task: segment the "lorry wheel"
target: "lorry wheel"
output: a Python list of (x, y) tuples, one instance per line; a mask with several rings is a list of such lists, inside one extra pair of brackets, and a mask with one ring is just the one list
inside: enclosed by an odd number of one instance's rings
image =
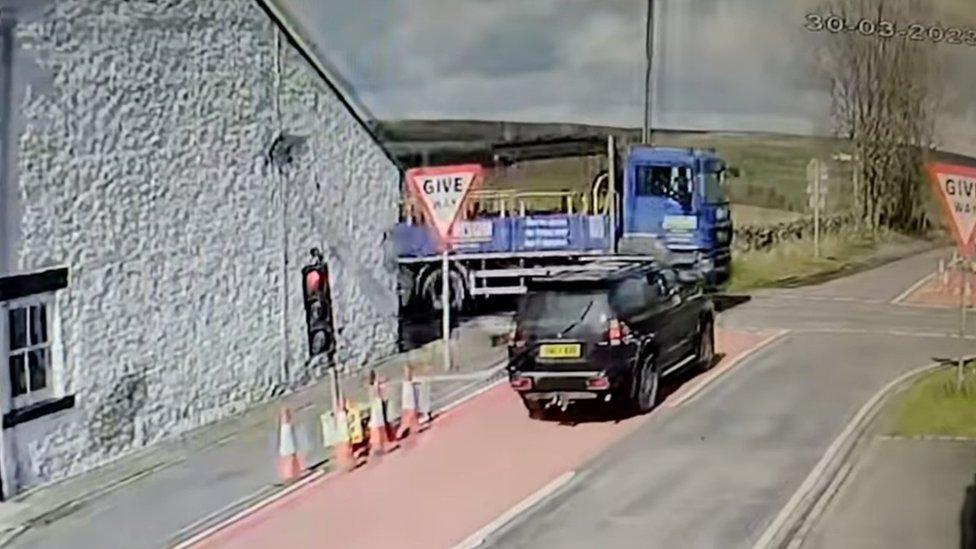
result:
[(633, 382), (634, 386), (632, 406), (635, 412), (643, 414), (652, 410), (657, 403), (660, 384), (660, 372), (655, 366), (655, 359), (654, 355), (648, 355), (641, 364), (640, 368), (636, 371)]
[(700, 371), (708, 371), (714, 364), (714, 326), (713, 322), (706, 320), (699, 336), (696, 354), (696, 360)]
[(400, 268), (398, 275), (398, 292), (400, 307), (402, 311), (408, 309), (414, 300), (414, 282), (415, 278), (414, 273), (407, 269)]
[[(442, 309), (441, 270), (437, 269), (429, 272), (425, 278), (422, 294), (423, 300), (431, 311), (440, 312)], [(459, 273), (455, 271), (451, 270), (449, 274), (450, 297), (451, 307), (453, 311), (459, 311), (463, 308), (465, 295), (463, 282)]]

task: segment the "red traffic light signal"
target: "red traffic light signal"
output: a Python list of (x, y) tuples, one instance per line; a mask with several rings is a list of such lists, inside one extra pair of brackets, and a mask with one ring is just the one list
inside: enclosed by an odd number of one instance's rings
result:
[(305, 289), (308, 294), (313, 294), (319, 292), (322, 282), (322, 276), (318, 270), (310, 270), (305, 277)]
[(332, 321), (332, 306), (329, 288), (329, 272), (326, 264), (321, 262), (316, 264), (306, 265), (302, 270), (307, 332), (309, 347), (309, 353), (311, 357), (330, 352), (334, 347), (334, 341)]

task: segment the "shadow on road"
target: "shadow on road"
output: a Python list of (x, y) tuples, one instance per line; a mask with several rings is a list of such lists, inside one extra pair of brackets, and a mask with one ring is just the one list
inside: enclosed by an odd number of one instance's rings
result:
[[(441, 312), (418, 308), (413, 310), (401, 310), (398, 319), (398, 342), (399, 352), (406, 352), (423, 346), (441, 337), (441, 325), (442, 319)], [(451, 325), (452, 331), (465, 322), (481, 316), (503, 314), (509, 314), (515, 311), (516, 305), (515, 299), (501, 297), (488, 302), (482, 302), (460, 313), (451, 314)]]
[(976, 476), (974, 476), (974, 482), (966, 488), (965, 496), (960, 516), (960, 549), (976, 549)]
[(751, 296), (747, 294), (731, 295), (733, 294), (717, 294), (712, 297), (717, 311), (720, 312), (726, 311), (751, 300)]
[[(564, 412), (553, 410), (546, 414), (542, 421), (556, 422), (562, 425), (571, 426), (586, 423), (620, 422), (641, 414), (636, 413), (625, 403), (610, 403), (581, 401), (573, 404)], [(688, 369), (663, 381), (658, 402), (664, 402), (668, 397), (699, 376), (701, 372), (695, 369)], [(724, 357), (723, 352), (715, 355), (713, 363), (718, 364)]]

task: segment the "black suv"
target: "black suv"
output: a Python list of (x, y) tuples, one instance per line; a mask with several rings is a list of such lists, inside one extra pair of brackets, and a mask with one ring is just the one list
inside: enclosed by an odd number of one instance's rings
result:
[(508, 372), (511, 386), (519, 393), (531, 416), (540, 417), (548, 407), (555, 406), (564, 410), (572, 401), (589, 400), (623, 403), (638, 413), (650, 411), (657, 403), (661, 378), (687, 367), (709, 368), (712, 364), (714, 344), (714, 305), (704, 292), (701, 275), (693, 271), (676, 271), (664, 263), (595, 262), (591, 264), (571, 268), (553, 276), (533, 280), (521, 300), (509, 348)]

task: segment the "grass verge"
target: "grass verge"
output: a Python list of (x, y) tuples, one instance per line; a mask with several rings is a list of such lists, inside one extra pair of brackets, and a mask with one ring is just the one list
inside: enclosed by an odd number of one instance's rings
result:
[(976, 375), (972, 370), (973, 362), (965, 365), (966, 375), (961, 392), (956, 390), (956, 368), (947, 368), (924, 376), (899, 395), (889, 408), (886, 430), (891, 435), (910, 437), (915, 436), (949, 436), (976, 437)]
[(819, 258), (815, 258), (812, 240), (801, 240), (784, 243), (769, 250), (744, 252), (733, 252), (732, 276), (728, 288), (731, 293), (764, 287), (791, 286), (815, 281), (820, 277), (849, 270), (862, 263), (866, 263), (882, 250), (914, 243), (914, 239), (889, 231), (876, 237), (847, 235), (826, 235), (821, 240), (821, 253)]

